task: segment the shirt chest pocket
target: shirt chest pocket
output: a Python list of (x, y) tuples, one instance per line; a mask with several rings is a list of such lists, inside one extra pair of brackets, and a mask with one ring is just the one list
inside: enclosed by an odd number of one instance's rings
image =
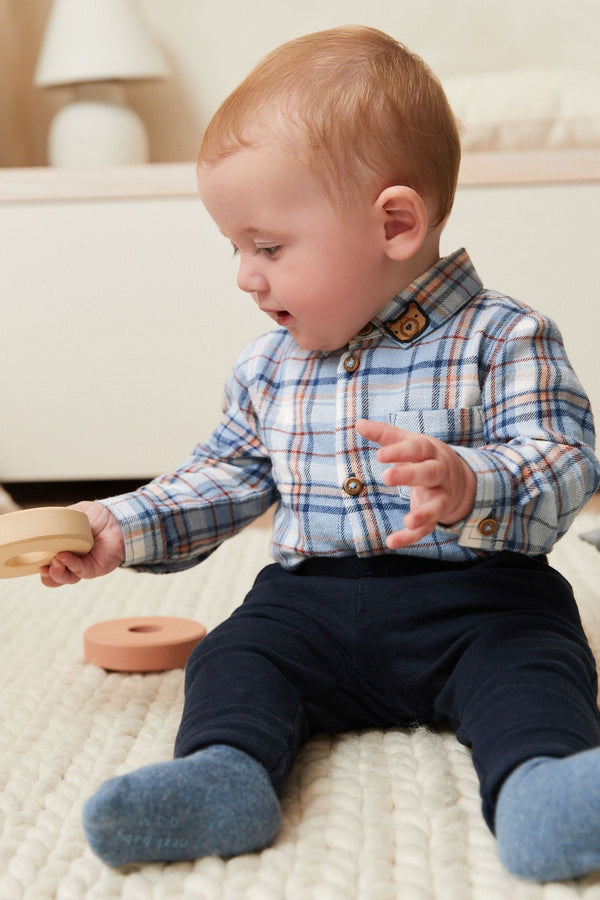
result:
[[(409, 410), (389, 414), (389, 423), (397, 427), (410, 432), (430, 435), (450, 445), (459, 446), (481, 446), (484, 442), (484, 426), (483, 411), (480, 406), (462, 408)], [(409, 499), (410, 487), (399, 487), (400, 496)]]
[(389, 414), (389, 422), (397, 427), (407, 431), (429, 435), (452, 445), (482, 445), (484, 438), (483, 407), (475, 406), (465, 408), (409, 410)]

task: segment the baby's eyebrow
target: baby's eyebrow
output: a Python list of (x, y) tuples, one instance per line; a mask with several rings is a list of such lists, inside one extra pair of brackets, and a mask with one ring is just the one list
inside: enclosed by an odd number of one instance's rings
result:
[[(248, 226), (243, 229), (242, 233), (250, 235), (259, 234), (262, 230), (255, 226)], [(229, 239), (229, 236), (219, 229), (219, 231), (223, 237)]]
[[(285, 240), (285, 235), (272, 229), (258, 227), (253, 225), (250, 225), (240, 230), (237, 234), (238, 240), (245, 238), (252, 239), (259, 235), (263, 235), (260, 243), (266, 243), (270, 244), (280, 243)], [(236, 243), (231, 236), (219, 229), (220, 234), (227, 240), (234, 244)]]

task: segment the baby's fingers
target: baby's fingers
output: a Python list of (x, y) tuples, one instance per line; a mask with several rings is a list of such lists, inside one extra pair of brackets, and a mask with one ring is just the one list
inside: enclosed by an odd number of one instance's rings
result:
[(389, 535), (385, 542), (390, 549), (399, 549), (415, 543), (433, 532), (438, 527), (438, 515), (440, 507), (439, 499), (435, 497), (429, 503), (411, 511), (405, 515), (402, 529)]
[(356, 428), (359, 434), (365, 439), (384, 446), (388, 444), (396, 443), (409, 433), (391, 425), (380, 422), (363, 419), (359, 419), (356, 424)]
[[(44, 585), (48, 587), (56, 587), (75, 584), (81, 580), (81, 576), (75, 573), (70, 566), (66, 565), (62, 559), (55, 557), (48, 566), (43, 567), (40, 571), (41, 580)], [(63, 556), (72, 558), (75, 561), (80, 559), (72, 554), (65, 554)]]
[(382, 478), (385, 484), (389, 486), (415, 486), (431, 488), (439, 486), (440, 480), (440, 469), (436, 460), (428, 460), (421, 463), (399, 463), (384, 471)]
[(431, 533), (436, 527), (435, 522), (418, 528), (409, 528), (405, 527), (401, 530), (391, 533), (386, 539), (386, 543), (387, 547), (394, 550), (406, 547), (418, 542), (424, 537)]
[(438, 454), (436, 444), (429, 436), (406, 432), (401, 440), (382, 446), (376, 452), (377, 459), (381, 462), (399, 463), (406, 462), (419, 463), (438, 459)]

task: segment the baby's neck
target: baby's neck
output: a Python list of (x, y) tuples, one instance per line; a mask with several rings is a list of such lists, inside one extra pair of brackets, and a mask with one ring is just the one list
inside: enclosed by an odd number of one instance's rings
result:
[(426, 272), (440, 260), (440, 230), (436, 229), (429, 233), (418, 252), (408, 260), (396, 264), (394, 288), (390, 296), (397, 295)]

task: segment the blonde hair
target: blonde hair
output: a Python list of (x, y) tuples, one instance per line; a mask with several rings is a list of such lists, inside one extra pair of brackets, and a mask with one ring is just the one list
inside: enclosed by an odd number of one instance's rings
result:
[(304, 137), (301, 158), (320, 180), (331, 199), (343, 205), (367, 190), (377, 194), (387, 186), (400, 183), (416, 190), (430, 206), (435, 226), (448, 217), (454, 198), (460, 158), (460, 143), (457, 126), (441, 84), (422, 59), (385, 33), (364, 26), (348, 26), (313, 33), (285, 43), (263, 59), (221, 105), (206, 128), (199, 155), (199, 164), (211, 165), (242, 148), (256, 145), (264, 133), (271, 137), (275, 127), (293, 151), (298, 152), (298, 127)]

